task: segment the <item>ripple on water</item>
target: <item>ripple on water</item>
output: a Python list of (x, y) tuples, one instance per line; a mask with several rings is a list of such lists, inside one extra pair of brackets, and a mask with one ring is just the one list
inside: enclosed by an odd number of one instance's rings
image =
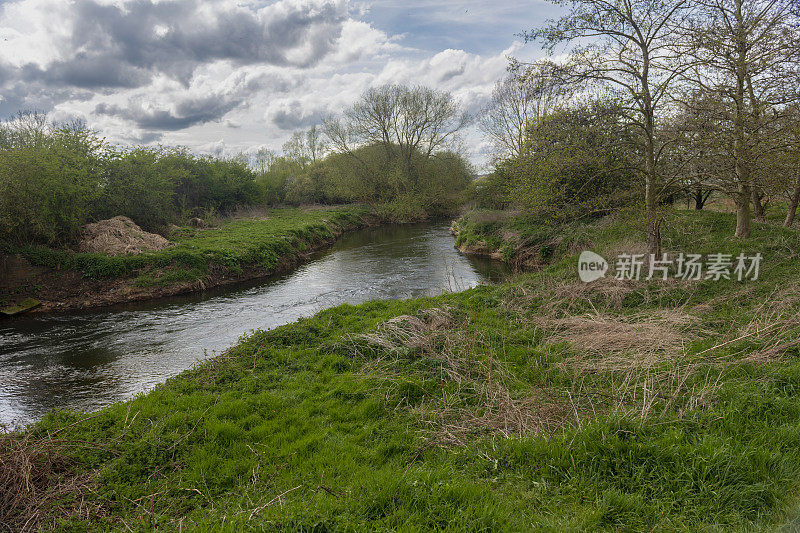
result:
[(0, 324), (0, 424), (15, 426), (37, 420), (51, 409), (93, 410), (140, 393), (235, 343), (241, 336), (257, 329), (269, 329), (342, 303), (358, 304), (367, 300), (427, 296), (455, 289), (467, 289), (503, 273), (503, 267), (485, 260), (468, 258), (455, 251), (446, 224), (426, 224), (373, 228), (349, 234), (329, 250), (288, 275), (223, 290), (113, 308), (100, 312), (26, 317)]

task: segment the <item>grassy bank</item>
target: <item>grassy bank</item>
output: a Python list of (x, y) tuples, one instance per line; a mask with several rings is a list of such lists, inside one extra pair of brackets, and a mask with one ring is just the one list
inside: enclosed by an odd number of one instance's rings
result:
[(256, 217), (224, 220), (219, 226), (201, 229), (186, 227), (175, 230), (169, 237), (176, 244), (164, 250), (136, 255), (113, 256), (93, 253), (83, 253), (40, 246), (4, 246), (2, 252), (20, 255), (34, 266), (43, 268), (38, 280), (8, 290), (7, 299), (28, 296), (60, 303), (68, 302), (77, 295), (86, 295), (86, 307), (91, 307), (93, 296), (98, 303), (112, 303), (197, 289), (213, 286), (225, 282), (264, 276), (295, 264), (305, 254), (333, 241), (344, 231), (373, 223), (375, 217), (366, 208), (348, 206), (337, 208), (278, 208), (265, 210)]
[[(769, 530), (796, 518), (800, 471), (800, 294), (799, 233), (768, 225), (756, 225), (753, 239), (743, 242), (730, 238), (735, 220), (725, 213), (674, 212), (663, 227), (665, 249), (690, 253), (761, 253), (764, 257), (759, 281), (601, 281), (583, 285), (576, 276), (576, 251), (587, 246), (608, 257), (644, 249), (637, 223), (619, 217), (571, 226), (566, 237), (551, 236), (546, 268), (507, 283), (434, 298), (340, 306), (294, 324), (247, 337), (221, 357), (177, 377), (148, 394), (91, 415), (55, 412), (24, 434), (6, 435), (0, 443), (0, 520), (16, 526), (25, 522), (76, 530), (263, 530), (320, 531), (425, 530), (647, 530)], [(545, 231), (516, 221), (520, 235)]]

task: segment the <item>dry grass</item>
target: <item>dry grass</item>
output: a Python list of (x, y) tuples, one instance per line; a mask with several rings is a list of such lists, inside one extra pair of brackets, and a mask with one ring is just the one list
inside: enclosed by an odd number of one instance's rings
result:
[(88, 224), (82, 228), (79, 248), (81, 252), (98, 253), (112, 255), (138, 254), (149, 252), (165, 250), (174, 244), (160, 235), (144, 231), (129, 218), (122, 216), (117, 216), (110, 219)]
[(549, 332), (548, 343), (568, 342), (577, 350), (593, 357), (582, 359), (581, 364), (586, 370), (615, 370), (646, 366), (650, 367), (667, 362), (671, 362), (683, 356), (685, 343), (688, 337), (688, 327), (696, 323), (696, 318), (679, 309), (666, 309), (651, 313), (627, 315), (596, 314), (564, 317), (560, 318), (540, 317), (533, 320), (540, 327)]
[(610, 262), (619, 255), (635, 255), (642, 254), (646, 256), (648, 250), (646, 242), (628, 238), (618, 241), (613, 245), (603, 250), (603, 255)]
[[(435, 367), (444, 392), (442, 399), (425, 399), (411, 408), (428, 426), (427, 438), (432, 444), (459, 445), (479, 436), (519, 436), (550, 433), (562, 427), (580, 425), (598, 414), (613, 412), (624, 418), (640, 420), (669, 413), (680, 418), (687, 412), (711, 407), (733, 364), (776, 361), (800, 347), (800, 284), (781, 289), (753, 314), (752, 322), (725, 332), (706, 330), (696, 307), (657, 308), (634, 314), (620, 313), (625, 297), (635, 291), (647, 291), (644, 285), (608, 279), (589, 284), (542, 281), (541, 285), (516, 287), (505, 303), (518, 316), (518, 328), (536, 328), (542, 335), (538, 349), (569, 381), (531, 387), (516, 379), (498, 356), (503, 341), (487, 333), (480, 335), (457, 323), (449, 308), (428, 309), (419, 317), (403, 315), (387, 321), (352, 344), (355, 351), (370, 349), (363, 372), (380, 376), (392, 386), (402, 379), (398, 361), (424, 361), (426, 368)], [(720, 338), (715, 345), (697, 354), (688, 350), (689, 343), (712, 336)], [(650, 292), (652, 300), (658, 298), (658, 289)], [(664, 290), (680, 282), (665, 282)], [(454, 393), (447, 383), (456, 383)]]
[(776, 288), (770, 296), (765, 299), (763, 304), (753, 312), (753, 318), (746, 324), (735, 332), (735, 337), (716, 346), (726, 345), (745, 340), (758, 342), (762, 346), (755, 350), (748, 346), (734, 355), (741, 355), (742, 362), (760, 362), (764, 363), (782, 360), (790, 353), (796, 353), (797, 348), (800, 344), (800, 284), (796, 283)]
[[(383, 352), (384, 356), (370, 359), (364, 367), (363, 372), (382, 377), (391, 387), (399, 378), (396, 366), (399, 357), (409, 357), (435, 365), (437, 378), (445, 384), (449, 382), (456, 384), (455, 392), (443, 392), (442, 401), (423, 401), (412, 408), (428, 427), (425, 437), (429, 444), (445, 446), (465, 444), (469, 439), (478, 436), (521, 436), (554, 431), (574, 416), (579, 423), (585, 417), (577, 415), (578, 407), (570, 402), (567, 394), (556, 390), (530, 389), (518, 394), (510, 392), (514, 381), (504, 364), (498, 360), (494, 343), (478, 335), (459, 329), (448, 308), (436, 308), (424, 311), (422, 318), (405, 315), (396, 317), (380, 325), (373, 331), (355, 339)], [(363, 355), (359, 349), (360, 343), (355, 341), (350, 348)]]
[(653, 312), (630, 315), (618, 315), (599, 313), (555, 318), (544, 316), (534, 319), (535, 324), (547, 333), (545, 344), (551, 346), (561, 343), (569, 343), (573, 350), (561, 360), (560, 366), (564, 372), (580, 376), (599, 376), (605, 390), (587, 390), (586, 394), (603, 396), (609, 409), (625, 417), (643, 420), (656, 413), (663, 413), (675, 408), (682, 414), (689, 410), (708, 405), (720, 383), (719, 379), (705, 381), (703, 387), (687, 386), (688, 382), (695, 382), (700, 366), (686, 354), (686, 344), (700, 333), (697, 318), (680, 309), (662, 309)]
[(555, 316), (569, 316), (584, 309), (588, 306), (594, 309), (617, 309), (621, 308), (624, 298), (640, 288), (640, 283), (620, 281), (613, 278), (604, 278), (592, 283), (584, 283), (577, 280), (566, 282), (544, 278), (537, 280), (536, 285), (521, 285), (510, 291), (504, 302), (505, 307), (521, 315), (526, 315), (535, 310), (536, 315)]
[(102, 515), (102, 508), (86, 498), (92, 492), (93, 480), (89, 474), (76, 474), (75, 464), (67, 451), (87, 444), (57, 440), (50, 438), (37, 439), (29, 435), (7, 434), (0, 436), (0, 525), (9, 531), (18, 532), (37, 531), (54, 527), (58, 519), (67, 517), (88, 519)]

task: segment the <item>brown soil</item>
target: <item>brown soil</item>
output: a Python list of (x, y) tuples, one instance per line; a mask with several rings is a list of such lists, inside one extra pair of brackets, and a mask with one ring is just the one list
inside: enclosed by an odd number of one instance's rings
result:
[(162, 236), (144, 231), (129, 218), (122, 216), (117, 216), (110, 219), (88, 224), (83, 227), (79, 244), (79, 251), (90, 253), (99, 253), (111, 255), (140, 254), (144, 252), (160, 251), (174, 245)]
[(463, 243), (456, 248), (461, 252), (468, 255), (485, 256), (495, 260), (503, 260), (502, 254), (497, 250), (493, 250), (484, 242), (476, 244), (469, 244)]
[[(461, 252), (468, 255), (488, 257), (494, 260), (506, 262), (515, 272), (526, 272), (538, 270), (547, 265), (547, 261), (542, 258), (542, 251), (543, 247), (554, 248), (563, 243), (564, 237), (556, 237), (546, 242), (532, 246), (523, 244), (518, 244), (510, 259), (504, 257), (500, 250), (490, 246), (484, 241), (471, 244), (464, 243), (455, 247)], [(505, 230), (501, 237), (506, 242), (518, 239), (519, 234)], [(453, 222), (450, 228), (450, 232), (454, 237), (458, 237), (459, 231), (457, 223)], [(577, 252), (584, 248), (571, 247), (570, 252)]]

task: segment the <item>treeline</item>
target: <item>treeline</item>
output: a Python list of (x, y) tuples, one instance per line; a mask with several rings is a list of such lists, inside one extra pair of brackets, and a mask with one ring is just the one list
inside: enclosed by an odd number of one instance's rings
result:
[(341, 120), (328, 119), (321, 127), (313, 127), (305, 132), (297, 132), (283, 147), (281, 157), (264, 151), (257, 153), (255, 166), (259, 169), (258, 181), (266, 192), (266, 198), (273, 203), (326, 203), (359, 202), (374, 206), (378, 211), (393, 219), (407, 221), (454, 213), (465, 197), (463, 193), (473, 179), (474, 171), (463, 156), (451, 149), (458, 133), (468, 123), (467, 118), (449, 93), (422, 87), (388, 85), (366, 91), (355, 105), (345, 110)]
[(163, 232), (171, 223), (182, 223), (190, 218), (223, 215), (243, 206), (358, 203), (369, 204), (386, 217), (398, 221), (411, 221), (454, 212), (474, 174), (464, 158), (447, 147), (466, 121), (450, 94), (423, 88), (388, 86), (366, 92), (358, 103), (346, 111), (344, 119), (295, 133), (278, 156), (266, 150), (227, 158), (194, 155), (185, 148), (146, 147), (122, 148), (112, 146), (82, 123), (54, 124), (40, 113), (22, 113), (0, 124), (0, 241), (18, 244), (71, 245), (79, 236), (80, 228), (88, 222), (119, 215), (128, 216), (148, 231)]
[(42, 114), (23, 113), (0, 125), (0, 239), (15, 244), (39, 244), (61, 246), (75, 241), (82, 225), (90, 221), (121, 215), (128, 216), (149, 231), (161, 231), (170, 223), (213, 212), (224, 212), (237, 206), (257, 203), (261, 196), (252, 171), (240, 161), (196, 156), (182, 148), (145, 148), (121, 149), (111, 146), (82, 123), (53, 124)]
[(575, 44), (564, 57), (527, 64), (512, 61), (508, 77), (498, 83), (480, 122), (483, 130), (496, 145), (495, 172), (476, 183), (475, 199), (484, 205), (503, 206), (511, 202), (543, 216), (589, 216), (625, 206), (638, 207), (644, 215), (649, 253), (659, 255), (663, 205), (683, 197), (701, 208), (712, 195), (729, 198), (737, 213), (736, 237), (748, 238), (752, 217), (764, 222), (769, 205), (786, 205), (785, 226), (793, 224), (800, 197), (800, 10), (792, 0), (718, 0), (702, 3), (679, 0), (557, 0), (570, 6), (567, 16), (526, 34), (526, 40), (539, 42), (551, 52), (563, 52), (563, 45)]

